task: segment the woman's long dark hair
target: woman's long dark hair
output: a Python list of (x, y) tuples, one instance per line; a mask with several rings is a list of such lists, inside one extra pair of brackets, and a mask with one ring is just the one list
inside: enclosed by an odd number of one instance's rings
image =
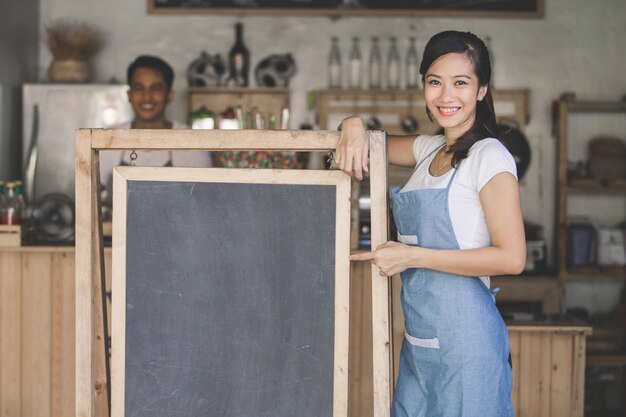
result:
[[(420, 67), (423, 83), (427, 71), (437, 59), (449, 53), (462, 53), (466, 55), (472, 64), (480, 86), (488, 85), (491, 79), (491, 64), (488, 49), (482, 40), (470, 32), (444, 31), (433, 36), (428, 42), (424, 50), (423, 58)], [(483, 100), (477, 101), (475, 121), (468, 131), (459, 137), (456, 142), (448, 151), (453, 153), (452, 163), (454, 167), (468, 155), (469, 149), (478, 141), (490, 137), (499, 138), (499, 131), (496, 120), (491, 89), (489, 85)], [(433, 120), (432, 114), (428, 111), (429, 119)]]

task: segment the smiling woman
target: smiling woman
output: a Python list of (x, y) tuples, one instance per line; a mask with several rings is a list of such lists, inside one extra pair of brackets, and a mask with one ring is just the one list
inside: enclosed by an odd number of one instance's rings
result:
[[(488, 50), (482, 40), (468, 32), (446, 31), (433, 36), (426, 45), (420, 71), (424, 85), (424, 96), (429, 116), (443, 128), (443, 135), (393, 136), (388, 137), (388, 159), (391, 164), (416, 167), (406, 186), (392, 194), (393, 217), (398, 231), (398, 241), (384, 243), (371, 252), (351, 256), (351, 260), (371, 260), (385, 276), (402, 275), (402, 303), (405, 319), (405, 331), (393, 408), (394, 417), (425, 417), (435, 415), (474, 417), (513, 417), (513, 406), (511, 399), (512, 377), (507, 329), (495, 305), (495, 292), (489, 289), (491, 275), (520, 274), (525, 262), (525, 241), (514, 159), (499, 140), (490, 86), (491, 70)], [(360, 178), (367, 169), (368, 149), (363, 121), (356, 116), (343, 120), (336, 158), (339, 168)]]

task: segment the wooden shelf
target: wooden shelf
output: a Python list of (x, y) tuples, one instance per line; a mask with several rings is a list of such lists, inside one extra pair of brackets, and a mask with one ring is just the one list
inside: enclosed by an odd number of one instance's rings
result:
[(599, 280), (622, 280), (626, 278), (626, 266), (588, 266), (584, 267), (568, 267), (566, 271), (566, 276), (568, 280), (583, 279), (588, 280), (592, 278)]
[(187, 92), (188, 98), (188, 115), (189, 115), (203, 106), (215, 113), (216, 115), (231, 107), (241, 105), (244, 112), (249, 111), (255, 106), (262, 114), (264, 118), (273, 115), (280, 118), (281, 114), (283, 108), (289, 108), (289, 89), (282, 87), (268, 88), (270, 87), (262, 87), (250, 88), (244, 87), (240, 88), (212, 87), (190, 87)]
[(518, 276), (499, 276), (491, 277), (491, 288), (500, 288), (497, 298), (498, 302), (541, 302), (542, 312), (546, 314), (556, 314), (560, 312), (560, 300), (562, 292), (561, 281), (555, 276), (523, 275)]
[(626, 179), (615, 180), (607, 183), (589, 178), (568, 178), (568, 152), (570, 137), (570, 115), (577, 113), (595, 113), (599, 114), (616, 113), (626, 113), (626, 100), (610, 102), (600, 101), (596, 102), (582, 101), (577, 101), (573, 92), (562, 95), (558, 105), (558, 135), (557, 158), (558, 185), (557, 190), (557, 205), (555, 226), (556, 263), (560, 278), (564, 280), (612, 280), (626, 278), (626, 268), (621, 266), (615, 267), (596, 267), (572, 268), (567, 265), (568, 253), (568, 197), (576, 195), (591, 195), (626, 196)]
[(597, 180), (591, 179), (570, 179), (567, 185), (567, 192), (571, 193), (590, 194), (607, 194), (626, 195), (626, 180), (624, 179), (615, 180), (608, 183), (603, 183)]
[(621, 354), (586, 354), (586, 360), (587, 366), (626, 366), (626, 353)]
[(565, 102), (569, 112), (586, 113), (609, 113), (613, 112), (617, 113), (622, 112), (626, 112), (626, 102), (601, 102), (579, 101), (573, 102)]

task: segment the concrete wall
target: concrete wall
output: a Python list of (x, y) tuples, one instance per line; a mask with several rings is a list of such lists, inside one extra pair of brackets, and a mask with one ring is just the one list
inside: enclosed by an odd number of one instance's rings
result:
[(0, 4), (0, 179), (8, 180), (21, 178), (20, 144), (21, 126), (21, 111), (20, 86), (24, 82), (37, 80), (39, 33), (39, 0), (3, 0)]
[[(179, 93), (170, 110), (170, 117), (184, 120), (186, 112), (184, 92), (186, 88), (185, 73), (187, 65), (203, 51), (225, 55), (233, 43), (235, 21), (243, 21), (245, 41), (252, 54), (252, 65), (271, 53), (292, 52), (298, 66), (298, 72), (291, 82), (292, 129), (313, 117), (306, 110), (306, 92), (326, 86), (326, 63), (331, 35), (340, 37), (343, 57), (347, 57), (350, 37), (361, 36), (363, 52), (366, 56), (371, 35), (381, 37), (383, 46), (387, 46), (387, 36), (397, 36), (402, 53), (407, 49), (408, 36), (417, 36), (420, 53), (430, 35), (445, 29), (469, 30), (481, 36), (490, 36), (495, 65), (495, 86), (501, 88), (529, 88), (531, 92), (531, 120), (527, 130), (533, 153), (531, 167), (521, 186), (524, 214), (527, 220), (544, 225), (546, 236), (552, 241), (555, 198), (555, 139), (552, 135), (551, 104), (563, 91), (574, 91), (580, 99), (619, 100), (626, 92), (626, 60), (623, 53), (626, 36), (626, 14), (623, 0), (545, 0), (545, 17), (541, 19), (488, 19), (389, 17), (359, 17), (343, 18), (283, 16), (279, 18), (258, 16), (152, 15), (147, 13), (147, 0), (41, 0), (41, 31), (52, 21), (59, 18), (71, 18), (88, 23), (102, 32), (106, 41), (102, 50), (93, 61), (94, 81), (124, 80), (126, 66), (137, 54), (148, 53), (160, 55), (172, 64), (177, 74), (175, 88)], [(40, 49), (38, 74), (43, 82), (51, 58), (45, 47)], [(624, 205), (612, 208), (618, 218), (626, 218)], [(607, 296), (615, 293), (614, 284), (608, 284)], [(600, 132), (626, 136), (626, 130), (615, 132)]]

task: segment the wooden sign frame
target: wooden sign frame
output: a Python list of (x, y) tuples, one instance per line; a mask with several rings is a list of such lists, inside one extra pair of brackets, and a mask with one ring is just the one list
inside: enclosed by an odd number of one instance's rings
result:
[[(110, 374), (107, 351), (107, 330), (104, 287), (104, 255), (100, 206), (99, 150), (237, 151), (242, 150), (308, 151), (335, 151), (340, 133), (327, 131), (274, 131), (168, 130), (126, 130), (80, 129), (76, 135), (76, 362), (76, 417), (101, 417), (110, 416), (111, 407)], [(389, 417), (393, 387), (392, 378), (390, 295), (390, 280), (381, 279), (378, 268), (372, 265), (372, 312), (374, 417)], [(386, 134), (382, 132), (368, 132), (370, 143), (370, 178), (372, 246), (375, 247), (387, 241), (388, 230), (387, 215), (388, 209), (386, 145)]]

